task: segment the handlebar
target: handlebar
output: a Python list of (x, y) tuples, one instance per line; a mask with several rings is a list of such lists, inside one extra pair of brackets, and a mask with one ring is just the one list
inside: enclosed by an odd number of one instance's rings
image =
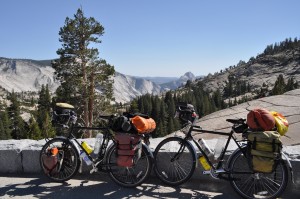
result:
[(109, 120), (117, 116), (113, 115), (99, 115), (98, 117), (101, 119)]

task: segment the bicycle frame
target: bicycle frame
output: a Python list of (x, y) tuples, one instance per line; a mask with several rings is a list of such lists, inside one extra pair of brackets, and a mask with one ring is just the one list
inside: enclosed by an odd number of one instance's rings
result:
[[(239, 141), (234, 135), (235, 132), (232, 130), (231, 129), (230, 133), (226, 132), (212, 131), (208, 130), (204, 130), (199, 126), (194, 125), (192, 124), (188, 131), (184, 140), (189, 141), (187, 140), (192, 140), (202, 154), (206, 159), (209, 164), (213, 170), (217, 170), (221, 168), (224, 161), (225, 154), (229, 145), (231, 138), (235, 142), (239, 149), (243, 148), (242, 147), (240, 143), (241, 142), (243, 142), (243, 140)], [(196, 132), (206, 133), (220, 135), (224, 136), (228, 136), (225, 146), (218, 159), (218, 164), (215, 166), (204, 151), (199, 144), (193, 137), (191, 134), (193, 131)]]
[[(97, 166), (98, 164), (102, 162), (105, 157), (109, 141), (111, 140), (114, 142), (113, 136), (109, 130), (109, 128), (107, 127), (90, 127), (74, 126), (74, 124), (72, 124), (68, 133), (67, 138), (67, 139), (72, 140), (76, 143), (77, 147), (76, 148), (80, 147), (78, 149), (84, 151), (87, 155), (87, 156), (92, 162), (93, 167)], [(81, 145), (73, 133), (73, 132), (75, 129), (82, 130), (93, 130), (104, 131), (103, 135), (103, 139), (102, 141), (100, 150), (96, 159), (93, 159), (88, 153)], [(102, 166), (108, 166), (104, 164), (103, 164)], [(79, 153), (78, 155), (80, 155)]]

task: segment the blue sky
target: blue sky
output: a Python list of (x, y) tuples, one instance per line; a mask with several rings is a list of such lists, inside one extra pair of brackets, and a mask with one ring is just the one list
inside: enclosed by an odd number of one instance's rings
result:
[(300, 38), (300, 1), (296, 0), (215, 0), (115, 0), (50, 0), (46, 1), (36, 0), (1, 0), (0, 13), (0, 57), (15, 58), (23, 58), (40, 60), (57, 58), (56, 50), (60, 47), (58, 31), (63, 26), (66, 17), (72, 17), (81, 5), (87, 17), (93, 17), (100, 22), (105, 29), (105, 34), (101, 37), (102, 43), (98, 46), (100, 53), (100, 57), (108, 61), (119, 72), (130, 75), (143, 76), (174, 76), (178, 77), (189, 71), (197, 75), (207, 75), (236, 64), (241, 60), (248, 61), (250, 57), (255, 56), (263, 51), (267, 45), (282, 41), (288, 38)]

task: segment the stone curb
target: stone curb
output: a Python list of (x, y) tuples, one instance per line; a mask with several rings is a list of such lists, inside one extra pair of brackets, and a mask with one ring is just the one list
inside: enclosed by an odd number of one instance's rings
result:
[[(39, 162), (39, 158), (40, 150), (45, 141), (41, 140), (42, 141), (24, 140), (20, 141), (12, 140), (7, 141), (3, 139), (0, 143), (0, 175), (9, 173), (21, 174), (26, 173), (42, 173)], [(300, 162), (298, 158), (300, 157), (300, 146), (288, 146), (284, 147), (284, 151), (288, 156), (292, 165), (294, 174), (294, 179), (296, 186), (300, 185)], [(196, 169), (192, 178), (199, 179), (203, 178), (202, 174), (203, 170), (202, 166), (198, 162)], [(161, 138), (159, 139), (153, 139), (150, 146), (151, 150), (153, 151), (158, 143), (163, 139)], [(91, 167), (83, 163), (82, 170), (83, 174), (88, 174)], [(93, 146), (94, 138), (89, 139), (85, 139), (90, 146)], [(213, 140), (207, 140), (207, 144), (211, 145), (217, 141)], [(228, 150), (232, 151), (234, 150), (230, 145)], [(154, 177), (154, 172), (152, 172), (152, 176)]]

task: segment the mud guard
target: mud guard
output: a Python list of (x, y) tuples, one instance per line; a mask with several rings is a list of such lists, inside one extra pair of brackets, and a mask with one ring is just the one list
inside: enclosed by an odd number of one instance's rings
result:
[(292, 166), (290, 161), (287, 155), (282, 152), (281, 153), (283, 157), (283, 161), (284, 160), (287, 162), (291, 176), (291, 181), (292, 179), (293, 184), (295, 184), (293, 172)]

